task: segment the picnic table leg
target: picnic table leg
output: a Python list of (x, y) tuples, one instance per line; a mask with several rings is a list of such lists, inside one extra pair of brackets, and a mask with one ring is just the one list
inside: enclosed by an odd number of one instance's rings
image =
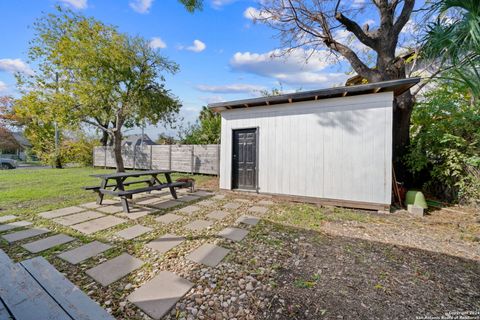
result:
[[(125, 188), (123, 182), (127, 179), (125, 178), (118, 178), (116, 179), (117, 183), (116, 188), (117, 189), (121, 191), (125, 191)], [(126, 196), (128, 199), (132, 199), (132, 195), (128, 195)]]
[[(104, 194), (99, 191), (97, 191), (97, 198), (96, 203), (99, 205), (101, 205), (103, 201)], [(105, 189), (108, 181), (108, 179), (103, 179), (101, 183), (101, 189)]]
[[(177, 199), (178, 198), (174, 187), (169, 187), (171, 193), (174, 199)], [(171, 184), (172, 182), (170, 175), (170, 173), (165, 173), (165, 178), (166, 176), (167, 183)]]
[(129, 213), (130, 212), (129, 210), (129, 206), (127, 198), (124, 196), (121, 197), (121, 202), (123, 210), (125, 213)]
[[(128, 195), (126, 196), (122, 196), (120, 197), (123, 210), (125, 213), (129, 213), (130, 212), (129, 209), (128, 199), (132, 199), (132, 195)], [(117, 189), (121, 191), (125, 191), (125, 188), (123, 182), (124, 182), (126, 178), (116, 178), (117, 185)]]
[[(157, 175), (155, 174), (153, 174), (152, 177), (148, 183), (148, 186), (151, 187), (156, 183), (157, 180), (158, 182)], [(151, 194), (151, 191), (148, 191), (147, 194)]]

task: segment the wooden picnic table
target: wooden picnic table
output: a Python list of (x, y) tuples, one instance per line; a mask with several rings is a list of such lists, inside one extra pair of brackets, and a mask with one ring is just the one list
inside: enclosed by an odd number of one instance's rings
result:
[[(149, 170), (145, 171), (138, 171), (118, 172), (106, 174), (100, 174), (90, 175), (101, 179), (101, 183), (100, 186), (93, 186), (85, 187), (86, 190), (92, 190), (98, 193), (97, 198), (97, 203), (101, 205), (105, 194), (108, 194), (120, 197), (124, 212), (129, 212), (129, 207), (127, 199), (131, 199), (133, 194), (142, 193), (144, 192), (149, 193), (155, 190), (160, 190), (164, 188), (169, 188), (171, 194), (174, 199), (178, 198), (174, 187), (181, 187), (187, 184), (184, 182), (172, 182), (171, 175), (172, 171), (166, 170)], [(125, 190), (125, 187), (133, 184), (140, 184), (145, 183), (149, 186), (141, 188)], [(139, 180), (127, 181), (127, 179), (136, 178), (140, 177), (148, 177), (147, 179)], [(166, 178), (166, 183), (161, 181), (158, 176), (162, 175)]]

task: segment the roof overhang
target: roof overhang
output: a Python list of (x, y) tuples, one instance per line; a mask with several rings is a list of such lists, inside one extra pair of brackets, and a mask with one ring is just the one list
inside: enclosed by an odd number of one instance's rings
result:
[(268, 106), (272, 105), (307, 101), (324, 99), (351, 96), (369, 94), (373, 94), (383, 92), (393, 92), (394, 96), (398, 96), (408, 90), (419, 82), (421, 78), (411, 78), (358, 85), (338, 87), (316, 90), (292, 93), (275, 96), (264, 97), (224, 102), (214, 103), (207, 105), (215, 112), (221, 112), (227, 110), (263, 106)]

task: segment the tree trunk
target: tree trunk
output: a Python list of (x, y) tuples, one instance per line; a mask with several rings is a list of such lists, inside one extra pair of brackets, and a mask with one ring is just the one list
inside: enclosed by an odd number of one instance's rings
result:
[(411, 114), (413, 110), (414, 103), (414, 99), (410, 92), (408, 91), (396, 98), (394, 103), (393, 120), (393, 164), (397, 180), (403, 182), (408, 186), (411, 184), (412, 180), (411, 174), (405, 164), (405, 156), (408, 152), (408, 148), (410, 143), (410, 130)]
[(108, 145), (109, 139), (109, 135), (107, 131), (102, 131), (102, 136), (100, 140), (101, 145), (104, 147), (106, 147)]
[(117, 171), (118, 172), (125, 172), (124, 164), (122, 156), (122, 134), (120, 130), (116, 130), (115, 132), (114, 130), (113, 143), (113, 149), (116, 163)]
[(60, 157), (56, 155), (54, 159), (54, 167), (58, 169), (62, 169), (63, 167)]

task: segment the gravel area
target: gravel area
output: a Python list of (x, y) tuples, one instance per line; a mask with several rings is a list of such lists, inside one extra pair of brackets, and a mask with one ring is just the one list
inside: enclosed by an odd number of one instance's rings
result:
[[(118, 319), (151, 319), (126, 297), (163, 271), (169, 271), (193, 283), (193, 287), (163, 319), (392, 319), (414, 319), (418, 317), (443, 315), (450, 311), (480, 311), (480, 245), (477, 239), (480, 221), (477, 213), (468, 211), (457, 215), (450, 211), (433, 212), (425, 218), (413, 218), (403, 213), (381, 215), (360, 211), (319, 208), (306, 212), (301, 204), (281, 203), (270, 197), (233, 193), (218, 193), (181, 204), (175, 208), (157, 209), (152, 213), (91, 235), (85, 235), (45, 219), (35, 222), (40, 226), (45, 222), (50, 230), (69, 234), (76, 237), (76, 241), (42, 253), (60, 271)], [(88, 269), (126, 253), (143, 261), (143, 266), (104, 288), (85, 273)], [(107, 251), (74, 265), (56, 257), (58, 253), (77, 247), (93, 240), (97, 240), (112, 246)], [(187, 257), (193, 251), (206, 244), (219, 246), (229, 250), (228, 255), (216, 266), (210, 267), (190, 261)], [(185, 240), (164, 254), (160, 254), (146, 244), (166, 234), (181, 235)], [(20, 241), (11, 247), (1, 242), (1, 248), (17, 261), (32, 257), (21, 246), (26, 241)], [(217, 236), (221, 230), (232, 227), (247, 230), (249, 235), (237, 242)], [(133, 239), (123, 239), (116, 233), (135, 225), (146, 226), (153, 229)], [(183, 218), (167, 224), (158, 222), (158, 218), (167, 213), (175, 214)], [(196, 220), (210, 220), (212, 224), (201, 229), (185, 227)], [(241, 223), (246, 215), (262, 218), (256, 225)], [(222, 219), (208, 218), (209, 214), (216, 211), (228, 212)], [(194, 206), (196, 210), (180, 209)], [(295, 219), (296, 214), (307, 220)], [(233, 203), (239, 206), (224, 206)]]

